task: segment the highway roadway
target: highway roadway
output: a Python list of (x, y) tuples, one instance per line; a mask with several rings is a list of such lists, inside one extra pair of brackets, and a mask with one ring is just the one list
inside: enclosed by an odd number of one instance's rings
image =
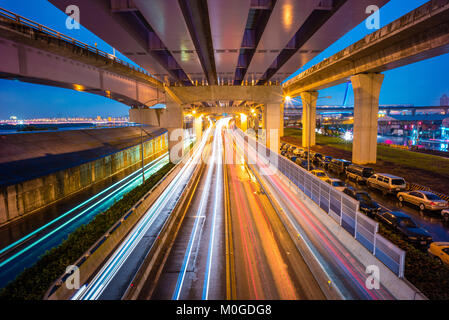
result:
[(223, 168), (223, 148), (221, 136), (221, 131), (229, 120), (223, 119), (217, 121), (213, 134), (208, 141), (208, 145), (203, 159), (205, 164), (198, 184), (184, 218), (183, 222), (151, 297), (151, 299), (195, 300), (224, 299), (226, 293), (225, 289), (226, 279), (222, 276), (225, 272), (225, 246)]
[[(200, 166), (199, 177), (185, 208), (185, 216), (161, 268), (156, 278), (143, 279), (144, 294), (138, 298), (155, 299), (204, 299), (286, 299), (290, 300), (309, 299), (326, 299), (322, 287), (332, 285), (342, 299), (394, 299), (384, 287), (376, 290), (367, 289), (365, 283), (368, 276), (363, 266), (319, 220), (288, 182), (277, 171), (255, 156), (256, 152), (235, 130), (226, 130), (229, 119), (223, 119), (207, 129), (197, 148), (176, 177), (106, 262), (98, 273), (76, 293), (73, 299), (121, 299), (137, 273), (163, 223), (173, 211), (178, 200), (195, 170)], [(281, 220), (288, 220), (332, 282), (319, 283), (290, 236)]]
[[(72, 232), (82, 225), (87, 223), (93, 219), (98, 213), (105, 211), (128, 192), (142, 183), (142, 170), (138, 169), (127, 176), (106, 188), (61, 214), (60, 214), (36, 228), (29, 228), (28, 232), (22, 233), (20, 237), (15, 237), (13, 241), (3, 246), (0, 250), (0, 287), (4, 286), (11, 281), (26, 268), (32, 265), (47, 251), (59, 245)], [(145, 177), (148, 178), (154, 173), (168, 163), (168, 153), (165, 153), (145, 166)], [(14, 223), (0, 229), (0, 233), (11, 233), (10, 229), (14, 227)]]
[(365, 299), (370, 300), (385, 299), (389, 300), (394, 298), (383, 286), (376, 290), (367, 289), (365, 283), (368, 275), (365, 273), (365, 269), (361, 263), (343, 246), (338, 238), (329, 231), (325, 225), (319, 221), (309, 207), (307, 207), (301, 199), (301, 195), (293, 188), (289, 184), (287, 178), (282, 178), (280, 173), (273, 167), (266, 164), (266, 162), (257, 157), (257, 152), (251, 145), (246, 142), (234, 131), (233, 137), (240, 149), (245, 150), (248, 158), (266, 173), (259, 176), (263, 180), (272, 196), (294, 227), (298, 237), (303, 240), (327, 274), (328, 278), (331, 279), (331, 284), (343, 299)]
[[(147, 298), (156, 299), (186, 299), (190, 300), (209, 299), (242, 299), (246, 300), (277, 299), (297, 300), (302, 299), (325, 299), (324, 295), (279, 218), (271, 203), (247, 165), (243, 156), (226, 132), (228, 119), (218, 120), (213, 137), (207, 163), (188, 209), (181, 227), (155, 287)], [(148, 279), (149, 284), (154, 280)], [(221, 163), (225, 159), (225, 166)]]
[(175, 179), (168, 185), (161, 195), (143, 216), (116, 250), (112, 253), (110, 257), (88, 283), (84, 283), (71, 299), (75, 300), (117, 300), (122, 298), (131, 284), (132, 280), (144, 261), (147, 254), (150, 250), (156, 237), (170, 214), (171, 214), (197, 166), (200, 163), (203, 152), (206, 148), (208, 140), (212, 127), (210, 126), (204, 133), (202, 140), (198, 142), (197, 148), (191, 157), (187, 160)]
[(267, 196), (246, 162), (244, 155), (227, 132), (225, 136), (226, 154), (226, 159), (237, 159), (231, 163), (226, 163), (227, 185), (229, 192), (229, 209), (230, 215), (234, 265), (231, 269), (231, 278), (235, 283), (235, 299), (266, 300), (293, 300), (306, 299), (321, 300), (325, 297), (311, 272), (296, 247)]

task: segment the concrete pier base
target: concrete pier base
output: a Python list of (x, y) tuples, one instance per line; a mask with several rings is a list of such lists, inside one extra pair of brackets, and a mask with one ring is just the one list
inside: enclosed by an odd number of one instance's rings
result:
[(246, 114), (241, 113), (239, 116), (240, 120), (239, 125), (240, 125), (240, 129), (244, 132), (246, 132), (248, 129), (248, 118)]
[(352, 162), (360, 165), (376, 163), (377, 157), (377, 141), (378, 121), (379, 97), (384, 75), (371, 73), (372, 74), (361, 74), (350, 77), (354, 92), (354, 118), (353, 141), (353, 145)]
[(197, 142), (201, 140), (202, 136), (203, 126), (203, 117), (202, 115), (200, 116), (195, 117), (194, 122), (194, 128)]
[(183, 110), (182, 106), (168, 95), (166, 95), (165, 100), (166, 104), (166, 108), (162, 109), (138, 108), (129, 109), (130, 121), (164, 128), (168, 130), (168, 142), (170, 158), (171, 162), (176, 164), (180, 161), (183, 155), (184, 133), (183, 125), (184, 121)]
[(281, 102), (277, 103), (265, 103), (264, 110), (263, 121), (264, 119), (264, 126), (263, 126), (266, 131), (266, 146), (270, 149), (274, 151), (279, 152), (280, 139), (283, 127), (283, 114), (282, 109)]
[(315, 133), (316, 125), (316, 105), (319, 93), (315, 91), (310, 92), (305, 92), (301, 93), (301, 97), (303, 106), (302, 124), (303, 128), (302, 133), (302, 147), (311, 147), (316, 145), (316, 137)]

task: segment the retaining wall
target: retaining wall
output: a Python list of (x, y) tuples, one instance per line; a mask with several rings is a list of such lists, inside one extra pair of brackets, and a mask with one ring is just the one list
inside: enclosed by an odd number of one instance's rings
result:
[[(0, 225), (10, 222), (76, 193), (141, 162), (140, 135), (140, 129), (136, 127), (102, 129), (9, 135), (0, 137)], [(146, 163), (166, 152), (168, 147), (166, 131), (157, 129), (145, 129), (150, 135), (145, 134), (144, 151), (144, 157)]]

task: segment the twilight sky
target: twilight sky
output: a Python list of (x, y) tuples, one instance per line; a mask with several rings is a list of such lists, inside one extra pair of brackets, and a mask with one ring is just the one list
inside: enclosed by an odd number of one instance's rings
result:
[[(13, 115), (23, 118), (69, 116), (122, 116), (128, 114), (128, 107), (118, 102), (92, 94), (73, 91), (73, 90), (23, 83), (18, 81), (0, 80), (0, 119), (8, 118)], [(449, 95), (449, 54), (441, 56), (386, 72), (380, 98), (380, 104), (439, 105), (440, 97), (445, 93)], [(111, 53), (113, 48), (84, 28), (77, 30), (68, 30), (65, 26), (66, 15), (51, 4), (45, 0), (0, 0), (0, 7), (14, 12), (87, 43), (92, 44), (97, 43), (99, 49)], [(363, 22), (332, 45), (298, 71), (303, 71), (360, 39), (367, 34), (373, 31), (366, 28)], [(380, 11), (381, 27), (423, 4), (427, 0), (392, 0)], [(322, 100), (317, 104), (342, 105), (346, 88), (344, 84), (320, 91), (320, 96), (330, 96), (333, 98)], [(349, 90), (347, 105), (353, 105), (353, 90)], [(127, 60), (122, 54), (116, 53), (119, 58)]]

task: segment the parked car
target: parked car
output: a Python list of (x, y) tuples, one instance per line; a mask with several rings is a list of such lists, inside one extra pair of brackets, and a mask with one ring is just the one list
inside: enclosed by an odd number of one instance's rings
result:
[(288, 150), (290, 146), (289, 144), (285, 144), (280, 148), (283, 150), (288, 151)]
[(288, 155), (287, 154), (287, 151), (283, 150), (282, 152), (281, 150), (281, 155), (284, 156)]
[[(299, 165), (306, 170), (309, 170), (309, 164), (307, 160), (302, 159), (298, 158), (296, 162)], [(310, 171), (311, 171), (315, 169), (313, 165), (312, 164), (311, 162), (310, 165)]]
[(442, 210), (441, 214), (444, 221), (449, 223), (449, 210)]
[(311, 157), (312, 162), (316, 165), (319, 165), (321, 160), (323, 157), (323, 155), (319, 153), (316, 153), (312, 156), (314, 157)]
[(374, 169), (357, 165), (351, 164), (346, 169), (346, 174), (347, 178), (354, 180), (359, 183), (364, 182), (374, 174)]
[(312, 170), (311, 173), (315, 176), (319, 178), (319, 179), (324, 181), (328, 179), (329, 179), (329, 177), (324, 171), (320, 170)]
[(432, 241), (432, 237), (425, 229), (421, 228), (415, 223), (411, 217), (406, 214), (402, 212), (390, 211), (379, 211), (376, 215), (379, 219), (382, 222), (388, 226), (398, 231), (409, 241), (416, 244), (421, 246), (425, 246), (429, 245)]
[(325, 157), (321, 159), (319, 166), (326, 170), (328, 170), (328, 165), (332, 160), (333, 158), (330, 156), (325, 156)]
[(419, 207), (421, 211), (427, 210), (432, 211), (448, 209), (448, 202), (442, 199), (434, 193), (427, 191), (410, 191), (408, 192), (398, 192), (397, 196), (400, 202), (407, 202), (415, 205)]
[(355, 190), (354, 188), (350, 187), (346, 188), (345, 188), (343, 192), (359, 202), (360, 211), (361, 211), (369, 216), (373, 217), (376, 213), (380, 211), (381, 209), (377, 202), (373, 201), (369, 194), (367, 192), (359, 190)]
[(296, 156), (300, 156), (302, 150), (300, 148), (296, 148), (293, 152), (294, 155)]
[(332, 186), (336, 189), (343, 192), (346, 187), (345, 183), (339, 179), (338, 179), (329, 178), (324, 181), (326, 182)]
[(300, 156), (302, 157), (300, 158), (307, 159), (308, 155), (309, 154), (307, 150), (304, 150), (302, 151)]
[(375, 174), (371, 176), (371, 177), (367, 179), (367, 186), (371, 188), (381, 190), (384, 195), (389, 194), (393, 194), (402, 191), (406, 190), (406, 183), (403, 178), (388, 174), (378, 173), (380, 174)]
[(328, 170), (335, 173), (339, 175), (345, 174), (346, 168), (352, 163), (348, 161), (341, 159), (333, 159), (328, 165)]
[(290, 146), (287, 151), (291, 153), (295, 152), (293, 151), (298, 147), (295, 146)]
[(449, 265), (449, 242), (434, 242), (432, 243), (431, 243), (429, 248), (428, 251), (429, 255), (430, 255), (436, 259), (442, 264), (444, 264)]

